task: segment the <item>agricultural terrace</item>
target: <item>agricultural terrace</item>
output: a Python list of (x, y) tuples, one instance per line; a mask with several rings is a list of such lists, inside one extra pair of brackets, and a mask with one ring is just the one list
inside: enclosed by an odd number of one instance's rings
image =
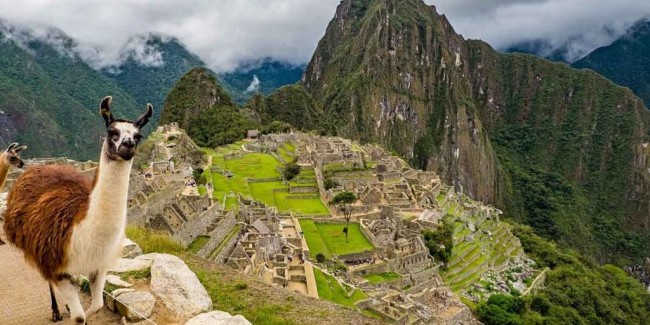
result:
[[(284, 164), (278, 160), (292, 161), (295, 148), (288, 144), (280, 148), (277, 155), (262, 153), (254, 153), (244, 152), (242, 147), (243, 141), (234, 144), (218, 148), (214, 150), (205, 150), (206, 154), (212, 157), (212, 165), (204, 171), (205, 180), (211, 180), (214, 188), (213, 197), (220, 202), (225, 202), (226, 209), (237, 209), (237, 193), (277, 208), (279, 212), (284, 213), (292, 212), (299, 215), (326, 215), (330, 212), (320, 199), (313, 170), (304, 170), (296, 177), (302, 180), (300, 184), (296, 182), (282, 183), (280, 170)], [(316, 187), (316, 193), (289, 193), (290, 186), (297, 187)], [(203, 186), (198, 190), (205, 191), (205, 187)]]
[(311, 219), (300, 219), (300, 224), (309, 248), (311, 257), (315, 257), (318, 253), (322, 253), (327, 259), (331, 259), (332, 255), (343, 255), (375, 250), (374, 247), (362, 232), (358, 223), (350, 223), (347, 244), (345, 239), (345, 235), (343, 231), (345, 224), (332, 224), (315, 222)]

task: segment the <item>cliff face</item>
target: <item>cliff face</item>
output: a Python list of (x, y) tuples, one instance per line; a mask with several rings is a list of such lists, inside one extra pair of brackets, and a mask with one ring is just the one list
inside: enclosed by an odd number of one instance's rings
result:
[(496, 199), (497, 174), (496, 158), (471, 97), (471, 84), (467, 64), (463, 65), (460, 55), (465, 41), (455, 33), (445, 17), (437, 14), (434, 8), (415, 1), (344, 1), (339, 7), (303, 76), (304, 85), (330, 116), (342, 119), (345, 123), (334, 123), (336, 133), (361, 140), (378, 142), (396, 151), (415, 162), (416, 166), (434, 170), (475, 198), (490, 202)]
[[(628, 90), (617, 86), (593, 72), (581, 71), (523, 54), (501, 55), (483, 42), (465, 40), (453, 30), (447, 19), (419, 0), (345, 0), (340, 5), (303, 76), (302, 83), (330, 120), (324, 122), (330, 132), (360, 140), (378, 142), (411, 160), (414, 165), (438, 172), (443, 178), (475, 199), (497, 204), (549, 237), (565, 242), (606, 261), (615, 254), (633, 255), (628, 247), (648, 238), (648, 150), (647, 146), (649, 115), (641, 101)], [(604, 245), (590, 243), (590, 237), (615, 233)]]

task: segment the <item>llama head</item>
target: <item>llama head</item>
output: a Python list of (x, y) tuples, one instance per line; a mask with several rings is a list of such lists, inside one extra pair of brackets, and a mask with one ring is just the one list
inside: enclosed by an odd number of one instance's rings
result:
[(112, 96), (107, 96), (102, 101), (100, 105), (100, 113), (104, 119), (106, 125), (107, 135), (105, 140), (106, 154), (109, 160), (120, 161), (128, 161), (132, 159), (135, 154), (137, 146), (142, 138), (140, 131), (149, 121), (153, 113), (153, 106), (150, 104), (147, 105), (146, 112), (135, 121), (131, 121), (122, 119), (115, 119), (112, 114), (110, 107)]
[(9, 146), (2, 155), (3, 163), (8, 166), (11, 166), (17, 168), (23, 168), (24, 164), (23, 160), (20, 158), (19, 153), (28, 147), (24, 145), (22, 147), (17, 143), (13, 143), (9, 145)]

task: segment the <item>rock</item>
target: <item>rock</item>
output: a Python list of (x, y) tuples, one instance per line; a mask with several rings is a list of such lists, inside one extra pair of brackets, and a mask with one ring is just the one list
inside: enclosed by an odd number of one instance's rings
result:
[(131, 292), (129, 293), (124, 293), (118, 296), (115, 305), (120, 315), (125, 316), (130, 321), (135, 321), (142, 320), (152, 315), (156, 300), (152, 294), (148, 292)]
[(132, 284), (122, 280), (119, 276), (110, 274), (106, 276), (106, 283), (107, 283), (119, 288), (127, 288), (132, 287)]
[(523, 293), (527, 288), (526, 284), (520, 280), (516, 282), (515, 282), (512, 284), (513, 288), (520, 292), (521, 293)]
[(123, 273), (135, 271), (142, 271), (147, 269), (151, 267), (153, 260), (149, 255), (142, 255), (137, 257), (133, 259), (120, 258), (116, 266), (110, 270), (110, 272), (119, 273)]
[(115, 299), (112, 297), (117, 297), (122, 294), (126, 293), (135, 292), (135, 290), (131, 289), (118, 289), (113, 291), (110, 295), (104, 294), (105, 298), (104, 303), (107, 308), (112, 311), (115, 311)]
[(252, 324), (241, 315), (233, 316), (226, 312), (220, 311), (211, 312), (200, 314), (192, 318), (185, 323), (185, 325), (249, 325)]
[(157, 254), (151, 267), (151, 276), (150, 287), (153, 293), (160, 298), (167, 307), (173, 312), (182, 317), (191, 317), (202, 312), (210, 311), (212, 307), (212, 302), (206, 290), (201, 284), (196, 276), (185, 264), (180, 258), (166, 254)]
[(476, 227), (475, 227), (474, 223), (469, 222), (467, 226), (468, 226), (468, 227), (471, 232), (475, 232), (476, 231)]
[(122, 257), (125, 258), (133, 258), (137, 256), (142, 255), (143, 253), (142, 249), (135, 243), (129, 239), (125, 237), (124, 238), (122, 244), (123, 247), (122, 252)]

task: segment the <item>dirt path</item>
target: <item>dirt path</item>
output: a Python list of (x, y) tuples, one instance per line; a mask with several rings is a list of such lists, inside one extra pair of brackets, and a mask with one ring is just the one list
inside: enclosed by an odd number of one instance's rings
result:
[[(50, 321), (51, 313), (49, 291), (47, 282), (31, 267), (24, 260), (22, 252), (10, 245), (0, 245), (0, 325), (44, 325), (55, 324)], [(120, 319), (118, 315), (112, 313), (105, 308), (97, 314), (90, 317), (89, 322), (94, 325), (115, 324), (120, 324)], [(72, 323), (67, 313), (63, 307), (61, 311), (64, 316), (63, 322), (56, 323), (64, 325)], [(0, 221), (0, 238), (7, 239), (2, 229), (3, 222)], [(89, 307), (89, 298), (84, 296), (84, 306)]]

